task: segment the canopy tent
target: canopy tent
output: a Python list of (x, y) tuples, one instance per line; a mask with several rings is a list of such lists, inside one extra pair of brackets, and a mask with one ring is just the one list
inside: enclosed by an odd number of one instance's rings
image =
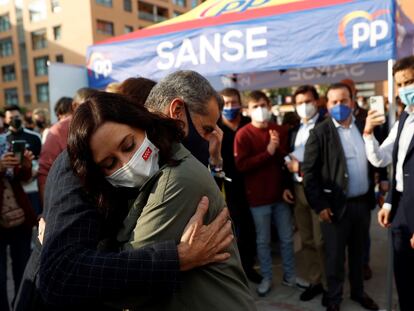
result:
[[(395, 2), (391, 0), (209, 0), (187, 13), (151, 27), (105, 41), (90, 47), (87, 53), (87, 61), (89, 85), (96, 88), (104, 88), (109, 82), (122, 81), (131, 76), (142, 76), (157, 80), (178, 69), (188, 69), (197, 71), (210, 79), (214, 85), (225, 85), (234, 82), (242, 89), (268, 86), (269, 82), (284, 77), (288, 69), (313, 68), (300, 71), (299, 78), (310, 74), (310, 70), (314, 70), (314, 78), (324, 81), (329, 78), (342, 79), (341, 73), (337, 74), (332, 73), (339, 68), (343, 75), (353, 69), (347, 65), (383, 62), (383, 65), (365, 67), (363, 76), (366, 80), (368, 75), (371, 81), (384, 79), (387, 69), (385, 61), (396, 57), (395, 22)], [(356, 81), (363, 80), (356, 75)]]

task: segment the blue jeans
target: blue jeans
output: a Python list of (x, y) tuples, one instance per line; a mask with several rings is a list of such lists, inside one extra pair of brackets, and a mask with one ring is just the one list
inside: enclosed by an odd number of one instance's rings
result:
[(294, 252), (293, 239), (292, 213), (290, 208), (285, 202), (276, 202), (272, 204), (253, 207), (250, 208), (255, 224), (256, 232), (257, 252), (262, 275), (265, 279), (272, 280), (272, 262), (270, 242), (271, 242), (271, 223), (272, 217), (277, 230), (280, 242), (282, 262), (284, 277), (287, 281), (292, 282), (296, 278)]

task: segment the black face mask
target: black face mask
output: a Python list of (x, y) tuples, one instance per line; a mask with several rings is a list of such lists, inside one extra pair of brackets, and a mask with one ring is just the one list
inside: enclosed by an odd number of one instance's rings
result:
[(22, 121), (20, 117), (16, 116), (17, 117), (13, 117), (9, 124), (9, 126), (13, 127), (16, 130), (20, 130), (22, 126)]
[(200, 162), (206, 166), (208, 166), (209, 162), (209, 145), (208, 141), (203, 138), (198, 132), (193, 123), (187, 106), (185, 106), (185, 110), (188, 124), (188, 134), (183, 141), (183, 145), (191, 152), (193, 156), (199, 160)]
[(45, 128), (45, 122), (43, 121), (36, 121), (35, 123), (37, 127), (41, 129)]

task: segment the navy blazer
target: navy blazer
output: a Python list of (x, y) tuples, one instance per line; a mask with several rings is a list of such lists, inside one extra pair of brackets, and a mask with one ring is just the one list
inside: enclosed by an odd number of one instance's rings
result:
[[(81, 182), (74, 174), (70, 165), (68, 154), (65, 150), (55, 161), (47, 179), (45, 197), (45, 213), (46, 227), (43, 246), (41, 253), (39, 279), (40, 292), (46, 303), (59, 306), (59, 310), (69, 309), (74, 310), (74, 306), (91, 306), (91, 310), (98, 310), (104, 301), (110, 301), (114, 298), (121, 302), (124, 295), (144, 295), (173, 293), (180, 284), (178, 253), (175, 241), (162, 242), (140, 249), (119, 252), (101, 251), (98, 247), (105, 229), (104, 219), (95, 206), (87, 200)], [(107, 222), (112, 223), (110, 218)]]
[[(403, 179), (404, 189), (403, 193), (404, 199), (402, 208), (404, 209), (406, 220), (411, 233), (414, 233), (414, 193), (411, 188), (414, 184), (414, 134), (406, 154), (403, 165)], [(392, 204), (392, 208), (390, 214), (390, 223), (393, 220), (399, 207), (399, 197), (395, 188), (396, 184), (396, 168), (398, 157), (399, 141), (403, 127), (409, 115), (405, 110), (401, 115), (399, 120), (397, 136), (394, 144), (393, 153), (393, 175), (391, 185), (391, 190), (387, 197), (386, 202)]]

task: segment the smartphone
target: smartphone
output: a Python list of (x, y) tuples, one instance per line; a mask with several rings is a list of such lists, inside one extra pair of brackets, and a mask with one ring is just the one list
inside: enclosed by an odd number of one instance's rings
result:
[(16, 157), (17, 157), (20, 159), (20, 163), (22, 163), (23, 162), (24, 152), (26, 148), (26, 141), (24, 140), (13, 140), (12, 143), (12, 151)]
[(370, 110), (375, 110), (380, 113), (384, 115), (385, 115), (385, 110), (384, 97), (382, 96), (372, 96), (369, 98)]

